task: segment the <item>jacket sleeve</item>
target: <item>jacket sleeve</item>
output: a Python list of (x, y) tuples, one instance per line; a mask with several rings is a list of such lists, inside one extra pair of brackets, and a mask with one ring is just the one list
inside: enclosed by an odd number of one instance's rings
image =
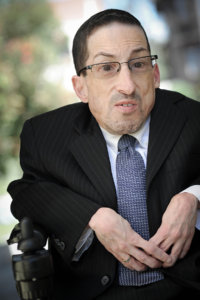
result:
[(31, 121), (27, 121), (22, 131), (21, 138), (20, 160), (23, 173), (23, 177), (10, 183), (8, 187), (8, 190), (13, 200), (11, 204), (11, 210), (14, 217), (20, 220), (24, 217), (30, 217), (34, 223), (36, 223), (42, 227), (50, 237), (54, 237), (58, 240), (64, 241), (64, 249), (63, 254), (65, 258), (71, 260), (75, 250), (75, 247), (82, 233), (86, 227), (91, 217), (99, 207), (99, 205), (90, 199), (73, 190), (68, 186), (60, 182), (58, 178), (54, 178), (48, 174), (41, 160), (35, 138), (33, 129), (31, 125)]

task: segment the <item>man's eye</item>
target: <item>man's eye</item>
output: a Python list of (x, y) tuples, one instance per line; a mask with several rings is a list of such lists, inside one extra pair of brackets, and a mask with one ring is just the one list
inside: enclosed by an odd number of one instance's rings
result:
[(136, 68), (142, 68), (146, 65), (145, 64), (144, 62), (137, 62), (133, 64), (133, 67)]
[(99, 69), (99, 71), (104, 72), (109, 72), (114, 70), (114, 66), (111, 64), (103, 64), (105, 65), (101, 65)]

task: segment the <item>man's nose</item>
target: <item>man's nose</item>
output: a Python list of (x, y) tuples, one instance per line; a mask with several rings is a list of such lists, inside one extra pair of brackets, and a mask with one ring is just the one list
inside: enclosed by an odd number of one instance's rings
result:
[(133, 94), (135, 91), (136, 86), (134, 80), (133, 75), (129, 69), (127, 64), (123, 64), (122, 66), (121, 64), (121, 69), (117, 75), (116, 82), (116, 87), (117, 91), (124, 94), (129, 95)]

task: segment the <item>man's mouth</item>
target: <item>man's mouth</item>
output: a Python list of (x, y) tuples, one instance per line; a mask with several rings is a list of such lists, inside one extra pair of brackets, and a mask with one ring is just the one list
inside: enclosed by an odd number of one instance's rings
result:
[(130, 107), (134, 105), (135, 104), (121, 104), (120, 106), (126, 107)]
[(116, 103), (115, 107), (120, 111), (123, 113), (131, 113), (135, 111), (137, 107), (137, 103), (133, 102), (135, 103), (130, 103), (130, 100), (128, 103), (127, 101), (125, 102), (126, 101), (121, 102), (123, 101)]

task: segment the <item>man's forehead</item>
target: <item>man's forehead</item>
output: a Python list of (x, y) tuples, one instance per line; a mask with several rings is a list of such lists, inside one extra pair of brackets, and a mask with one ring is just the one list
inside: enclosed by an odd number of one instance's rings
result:
[(121, 23), (117, 22), (113, 22), (103, 26), (99, 27), (93, 32), (91, 34), (88, 38), (87, 43), (88, 52), (89, 56), (95, 59), (99, 57), (109, 57), (111, 58), (117, 56), (117, 53), (125, 51), (128, 49), (130, 55), (136, 55), (142, 52), (149, 52), (147, 42), (145, 35), (143, 31), (139, 26), (135, 25)]
[[(118, 22), (114, 21), (116, 22), (113, 22), (99, 26), (96, 28), (92, 30), (88, 37), (88, 40), (92, 40), (96, 36), (105, 37), (105, 34), (110, 37), (116, 38), (118, 37), (116, 36), (112, 36), (112, 32), (114, 31), (118, 32), (119, 35), (121, 31), (125, 32), (129, 33), (128, 32), (132, 31), (131, 37), (130, 38), (134, 39), (134, 36), (140, 34), (145, 40), (146, 38), (143, 29), (137, 25)], [(97, 40), (96, 40), (97, 42), (99, 41)], [(110, 36), (109, 35), (110, 32)]]

